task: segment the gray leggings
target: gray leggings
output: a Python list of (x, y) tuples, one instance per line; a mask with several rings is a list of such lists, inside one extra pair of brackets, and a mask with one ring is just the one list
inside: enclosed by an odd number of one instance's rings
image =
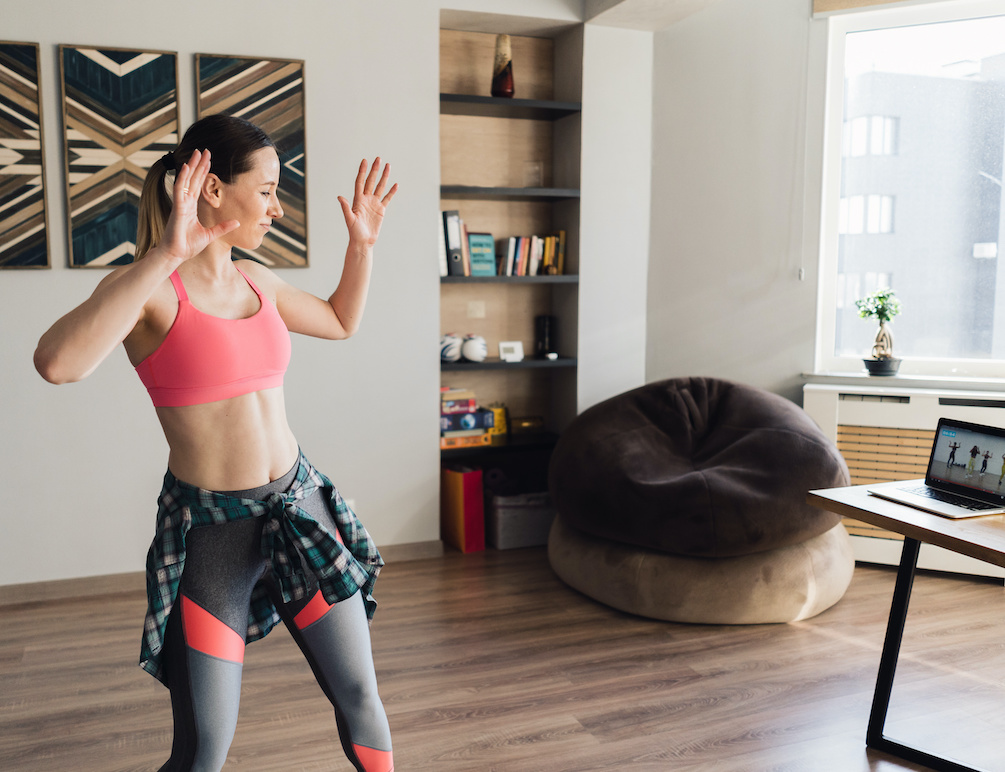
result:
[[(243, 642), (247, 632), (249, 604), (254, 587), (263, 581), (285, 623), (304, 654), (326, 696), (334, 706), (337, 726), (345, 753), (359, 772), (386, 772), (391, 766), (376, 766), (373, 757), (390, 760), (391, 742), (387, 719), (377, 692), (365, 605), (359, 593), (333, 606), (301, 629), (294, 620), (318, 592), (315, 580), (305, 598), (285, 604), (259, 547), (264, 518), (255, 518), (192, 529), (187, 535), (185, 565), (178, 596), (169, 619), (164, 648), (164, 662), (174, 716), (174, 736), (171, 756), (160, 772), (215, 772), (223, 767), (236, 728), (243, 663), (200, 652), (190, 644), (182, 614), (182, 606), (212, 616), (207, 633)], [(227, 492), (240, 497), (261, 500), (289, 488), (297, 468), (267, 486), (245, 491)], [(320, 490), (300, 504), (312, 517), (338, 533)]]

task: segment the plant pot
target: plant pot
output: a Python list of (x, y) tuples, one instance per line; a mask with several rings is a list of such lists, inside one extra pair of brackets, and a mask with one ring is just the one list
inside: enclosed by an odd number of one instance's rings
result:
[(892, 376), (897, 374), (902, 359), (891, 357), (885, 357), (883, 358), (870, 358), (862, 359), (869, 374), (875, 376)]

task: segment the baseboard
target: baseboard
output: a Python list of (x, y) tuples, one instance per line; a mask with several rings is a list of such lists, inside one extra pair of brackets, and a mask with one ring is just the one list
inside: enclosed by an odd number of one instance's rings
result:
[(62, 600), (103, 595), (145, 591), (145, 573), (141, 571), (127, 573), (0, 586), (0, 607), (18, 604)]
[(444, 545), (441, 540), (429, 541), (390, 545), (378, 547), (385, 563), (393, 563), (442, 557), (444, 553)]
[[(103, 595), (145, 591), (145, 572), (138, 572), (9, 585), (0, 585), (0, 607), (20, 604), (62, 600)], [(394, 563), (442, 557), (444, 553), (443, 541), (430, 541), (390, 545), (379, 548), (386, 563)]]
[[(1003, 579), (1005, 575), (1005, 568), (988, 563), (929, 544), (922, 543), (917, 567), (921, 569)], [(903, 540), (851, 535), (851, 539), (854, 556), (857, 562), (885, 565), (899, 565), (903, 544)]]

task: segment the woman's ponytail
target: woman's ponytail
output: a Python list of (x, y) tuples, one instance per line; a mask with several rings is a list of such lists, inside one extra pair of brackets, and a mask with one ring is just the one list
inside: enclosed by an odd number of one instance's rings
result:
[(210, 171), (225, 184), (231, 184), (236, 177), (252, 168), (252, 156), (258, 150), (267, 146), (275, 149), (276, 145), (264, 130), (242, 118), (220, 114), (214, 114), (201, 119), (189, 127), (176, 149), (164, 155), (150, 167), (142, 188), (139, 205), (135, 260), (139, 260), (150, 250), (157, 246), (163, 237), (172, 206), (172, 199), (167, 190), (166, 181), (167, 175), (190, 159), (195, 150), (210, 151), (212, 160)]
[(158, 244), (163, 236), (166, 224), (171, 212), (172, 202), (166, 190), (166, 181), (167, 173), (176, 170), (173, 150), (156, 161), (149, 169), (142, 188), (139, 204), (137, 234), (137, 240), (134, 261), (140, 260), (147, 252)]

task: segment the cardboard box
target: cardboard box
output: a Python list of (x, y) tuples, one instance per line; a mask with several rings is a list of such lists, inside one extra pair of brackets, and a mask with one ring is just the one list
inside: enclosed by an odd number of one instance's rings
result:
[(489, 546), (501, 550), (545, 545), (555, 514), (547, 492), (506, 496), (492, 496), (486, 531), (486, 540)]

